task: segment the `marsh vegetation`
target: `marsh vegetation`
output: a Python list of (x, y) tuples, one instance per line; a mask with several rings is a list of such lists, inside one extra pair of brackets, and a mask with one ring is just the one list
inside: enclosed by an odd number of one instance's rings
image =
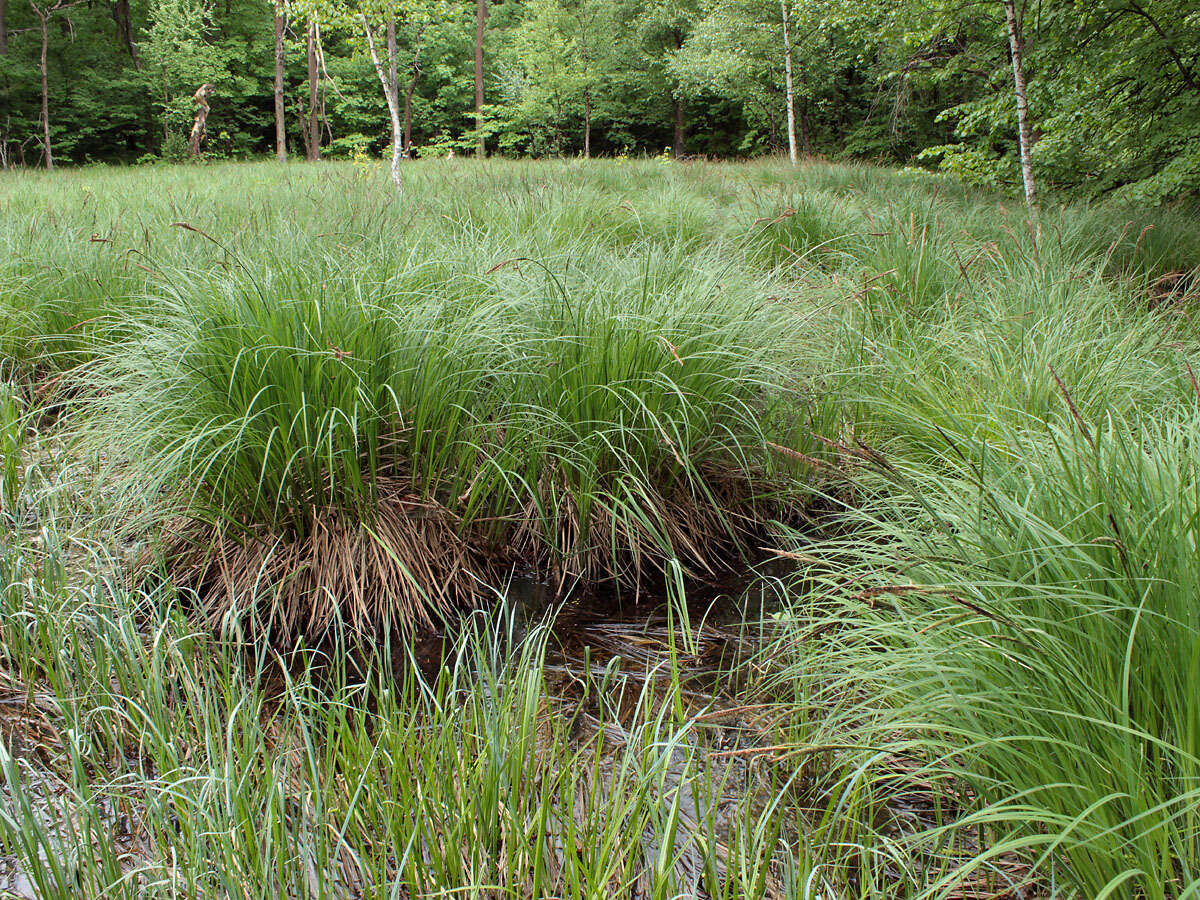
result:
[(7, 174), (0, 184), (0, 515), (0, 888), (39, 897), (1200, 897), (1200, 631), (1200, 338), (1195, 321), (1200, 232), (1192, 210), (1048, 201), (1032, 221), (1021, 202), (925, 173), (826, 163), (516, 162), (413, 162), (396, 192), (376, 165), (234, 165)]

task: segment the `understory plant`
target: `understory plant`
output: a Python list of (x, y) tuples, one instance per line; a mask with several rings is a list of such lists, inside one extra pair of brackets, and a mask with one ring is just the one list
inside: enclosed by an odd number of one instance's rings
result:
[(434, 671), (393, 665), (411, 646), (340, 644), (329, 653), (296, 653), (285, 662), (264, 647), (222, 640), (190, 621), (186, 607), (169, 590), (131, 591), (115, 576), (117, 561), (97, 555), (89, 582), (73, 584), (64, 564), (65, 535), (44, 527), (42, 544), (0, 544), (0, 723), (0, 859), (26, 889), (48, 900), (109, 896), (137, 900), (167, 897), (331, 900), (458, 895), (488, 900), (517, 896), (762, 898), (803, 895), (813, 874), (797, 836), (794, 810), (775, 794), (776, 781), (751, 776), (743, 761), (709, 755), (719, 736), (700, 710), (679, 718), (681, 684), (665, 659), (643, 672), (616, 659), (590, 673), (569, 698), (555, 692), (548, 627), (536, 624), (520, 637), (517, 620), (502, 614), (476, 614), (433, 660)]

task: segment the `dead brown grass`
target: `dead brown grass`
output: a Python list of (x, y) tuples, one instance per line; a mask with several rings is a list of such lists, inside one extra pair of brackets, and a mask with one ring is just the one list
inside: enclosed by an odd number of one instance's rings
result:
[(141, 570), (161, 559), (174, 583), (197, 594), (200, 616), (213, 628), (221, 631), (232, 618), (248, 623), (257, 634), (268, 630), (276, 641), (290, 642), (298, 636), (319, 637), (338, 627), (366, 635), (391, 626), (428, 627), (455, 607), (473, 603), (481, 593), (481, 580), (496, 574), (488, 557), (464, 538), (457, 518), (447, 508), (409, 492), (400, 484), (383, 485), (369, 520), (338, 509), (313, 509), (311, 525), (303, 536), (275, 533), (263, 527), (240, 528), (183, 518), (165, 532), (154, 557), (142, 556)]
[(496, 597), (508, 575), (519, 572), (549, 581), (562, 591), (577, 583), (612, 584), (638, 592), (661, 587), (676, 560), (685, 579), (709, 580), (731, 571), (761, 543), (764, 520), (776, 510), (762, 508), (750, 499), (754, 488), (745, 477), (713, 472), (707, 481), (711, 495), (645, 493), (619, 507), (597, 501), (587, 513), (587, 527), (569, 492), (543, 483), (541, 495), (555, 498), (552, 509), (539, 511), (531, 502), (511, 518), (480, 518), (466, 524), (453, 509), (419, 495), (400, 479), (381, 484), (371, 513), (360, 515), (334, 508), (314, 508), (303, 535), (257, 525), (238, 526), (181, 516), (173, 520), (135, 565), (139, 580), (160, 567), (176, 586), (196, 595), (198, 619), (222, 633), (234, 622), (256, 634), (269, 633), (274, 642), (290, 645), (299, 637), (319, 640), (337, 628), (368, 637), (392, 628), (428, 630), (456, 610), (478, 606)]

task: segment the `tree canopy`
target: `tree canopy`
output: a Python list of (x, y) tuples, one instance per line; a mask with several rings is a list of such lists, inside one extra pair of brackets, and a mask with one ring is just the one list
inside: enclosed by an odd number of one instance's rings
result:
[[(287, 149), (301, 156), (318, 140), (325, 155), (386, 154), (398, 135), (404, 155), (476, 152), (481, 137), (488, 152), (529, 155), (673, 154), (730, 158), (782, 151), (792, 136), (802, 153), (941, 167), (978, 182), (1018, 186), (1021, 180), (1012, 54), (1002, 0), (539, 0), (87, 0), (0, 0), (0, 165), (38, 165), (48, 160), (47, 138), (58, 164), (185, 157), (201, 86), (211, 85), (202, 148), (206, 155), (239, 157), (276, 150), (275, 78), (280, 68)], [(1200, 6), (1189, 0), (1027, 0), (1012, 4), (1023, 45), (1031, 164), (1038, 180), (1055, 189), (1155, 203), (1200, 192)], [(484, 101), (476, 115), (476, 27), (482, 35)], [(278, 13), (284, 34), (278, 61), (273, 30)], [(372, 42), (379, 53), (382, 75), (370, 59)]]

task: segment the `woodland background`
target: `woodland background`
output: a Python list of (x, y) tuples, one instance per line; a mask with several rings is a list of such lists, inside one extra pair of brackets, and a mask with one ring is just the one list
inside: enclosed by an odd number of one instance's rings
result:
[(1191, 0), (932, 0), (921, 2), (790, 0), (278, 0), (0, 0), (0, 166), (186, 159), (199, 87), (211, 85), (202, 155), (238, 158), (282, 151), (311, 158), (387, 154), (398, 124), (400, 156), (484, 152), (517, 156), (642, 154), (741, 158), (784, 151), (793, 133), (796, 153), (940, 167), (982, 184), (1019, 185), (1021, 176), (1008, 6), (1015, 12), (1027, 84), (1031, 157), (1040, 184), (1077, 194), (1156, 204), (1200, 191), (1200, 5)]

